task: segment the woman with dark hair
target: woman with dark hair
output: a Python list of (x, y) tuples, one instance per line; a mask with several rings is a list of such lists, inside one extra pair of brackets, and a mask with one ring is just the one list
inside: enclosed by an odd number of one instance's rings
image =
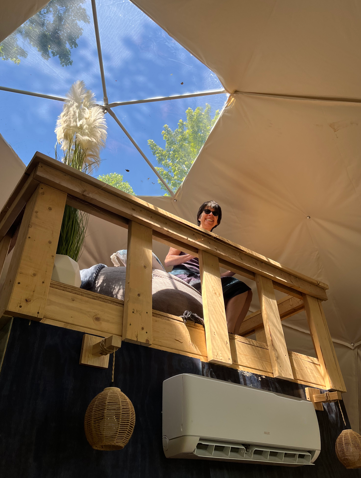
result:
[[(221, 279), (225, 305), (228, 328), (229, 333), (238, 334), (242, 322), (248, 311), (252, 298), (252, 291), (246, 284), (233, 277), (234, 273), (230, 271), (221, 274)], [(200, 291), (201, 288), (200, 270), (198, 258), (171, 247), (166, 257), (164, 262), (166, 266), (173, 266), (171, 273), (175, 275)], [(197, 213), (197, 223), (204, 230), (211, 231), (220, 224), (222, 217), (222, 212), (221, 208), (214, 200), (203, 202)]]

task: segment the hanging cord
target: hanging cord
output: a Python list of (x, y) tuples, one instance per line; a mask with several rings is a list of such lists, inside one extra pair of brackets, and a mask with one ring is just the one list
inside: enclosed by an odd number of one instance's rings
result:
[(339, 410), (340, 408), (341, 413), (345, 428), (347, 427), (345, 419), (343, 413), (340, 403), (340, 400), (338, 400)]
[(111, 385), (109, 386), (113, 387), (114, 385), (114, 380), (115, 364), (115, 350), (113, 353), (112, 373), (112, 378)]

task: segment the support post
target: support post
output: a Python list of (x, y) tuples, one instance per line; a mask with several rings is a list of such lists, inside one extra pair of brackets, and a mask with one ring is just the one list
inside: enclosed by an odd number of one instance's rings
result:
[(16, 244), (13, 253), (7, 276), (5, 280), (0, 299), (0, 316), (5, 313), (9, 315), (30, 317), (34, 320), (41, 320), (44, 315), (58, 241), (67, 194), (46, 185), (40, 184), (27, 204), (21, 224)]
[(9, 233), (8, 235), (4, 236), (2, 240), (0, 242), (0, 277), (1, 275), (1, 274), (4, 264), (9, 248), (10, 243), (11, 241), (11, 237)]
[(128, 236), (127, 263), (126, 272), (126, 282), (124, 302), (123, 335), (123, 339), (131, 342), (140, 343), (144, 345), (151, 345), (153, 340), (152, 327), (152, 231), (151, 229), (136, 222), (132, 221), (129, 223)]
[(203, 311), (205, 325), (206, 347), (207, 347), (208, 361), (221, 364), (231, 364), (232, 360), (229, 339), (222, 288), (220, 276), (219, 262), (217, 257), (203, 251), (199, 251), (199, 256), (202, 287)]
[(256, 281), (260, 302), (265, 334), (267, 341), (273, 373), (275, 378), (290, 379), (294, 379), (284, 335), (281, 320), (273, 287), (272, 280), (256, 274)]
[(325, 316), (323, 310), (321, 301), (305, 294), (303, 298), (305, 306), (310, 331), (311, 335), (319, 362), (323, 370), (325, 385), (328, 389), (333, 389), (342, 392), (346, 392), (346, 387), (342, 375)]
[(258, 342), (267, 343), (267, 340), (264, 327), (263, 328), (259, 328), (255, 330), (256, 340)]

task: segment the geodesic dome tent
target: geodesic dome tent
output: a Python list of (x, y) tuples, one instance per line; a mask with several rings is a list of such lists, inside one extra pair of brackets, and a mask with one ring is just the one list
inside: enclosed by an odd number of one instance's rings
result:
[[(193, 222), (198, 207), (204, 200), (214, 198), (222, 205), (224, 216), (218, 234), (307, 275), (329, 284), (328, 300), (325, 304), (326, 316), (348, 390), (345, 400), (354, 430), (360, 428), (361, 306), (359, 287), (361, 260), (359, 250), (361, 227), (360, 211), (361, 171), (360, 161), (361, 131), (361, 65), (359, 57), (361, 7), (350, 0), (333, 2), (261, 1), (194, 2), (155, 0), (148, 2), (138, 0), (134, 3), (217, 76), (221, 84), (210, 74), (206, 84), (230, 95), (226, 106), (184, 182), (172, 197), (155, 197), (146, 191), (142, 194), (149, 202)], [(118, 61), (117, 36), (106, 35), (106, 30), (116, 32), (123, 2), (116, 3), (113, 11), (106, 2), (96, 2), (99, 18), (99, 43), (102, 47), (106, 86), (115, 71), (111, 66)], [(120, 247), (121, 237), (114, 235), (111, 226), (99, 228), (99, 220), (90, 222), (89, 233), (81, 261), (85, 267), (98, 262), (109, 262), (109, 255)], [(289, 349), (312, 355), (312, 345), (305, 316), (301, 313), (283, 322)], [(84, 79), (73, 76), (58, 79), (64, 95), (73, 80), (82, 79), (102, 97), (101, 76), (97, 65), (98, 84), (83, 67)], [(134, 82), (138, 89), (125, 91), (132, 97), (109, 97), (109, 101), (128, 108), (138, 106), (124, 104), (140, 96), (142, 82)], [(155, 121), (151, 111), (138, 109), (134, 114), (138, 120)], [(131, 113), (119, 113), (122, 126), (130, 119)], [(31, 89), (10, 86), (1, 81), (1, 89)], [(173, 62), (182, 61), (177, 55), (181, 50), (173, 49)], [(180, 91), (168, 90), (162, 96), (181, 95)], [(128, 66), (137, 58), (139, 51), (133, 51)], [(155, 60), (148, 51), (143, 59), (151, 62)], [(136, 120), (130, 134), (138, 135)], [(185, 98), (156, 104), (174, 104)], [(4, 134), (15, 150), (17, 145)], [(192, 86), (197, 85), (197, 74), (192, 80)], [(258, 307), (256, 298), (252, 306), (255, 311)], [(159, 72), (165, 67), (160, 63)]]

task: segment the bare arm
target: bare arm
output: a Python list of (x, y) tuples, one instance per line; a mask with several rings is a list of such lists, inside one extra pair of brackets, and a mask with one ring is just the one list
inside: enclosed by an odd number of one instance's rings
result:
[(180, 255), (181, 251), (171, 247), (164, 261), (164, 263), (166, 267), (178, 265), (182, 264), (193, 258), (195, 256), (189, 255), (191, 254)]
[(236, 274), (235, 273), (231, 271), (227, 271), (223, 273), (222, 272), (221, 277), (232, 277)]

